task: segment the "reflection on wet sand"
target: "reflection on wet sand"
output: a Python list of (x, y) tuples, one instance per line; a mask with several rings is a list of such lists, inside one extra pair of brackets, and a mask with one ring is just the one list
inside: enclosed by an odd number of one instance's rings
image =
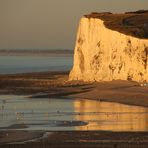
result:
[(142, 107), (125, 105), (116, 103), (100, 102), (94, 101), (85, 100), (81, 101), (76, 101), (74, 102), (75, 112), (79, 112), (82, 114), (76, 115), (76, 119), (82, 121), (88, 122), (88, 126), (84, 126), (76, 127), (78, 131), (79, 130), (103, 130), (122, 131), (147, 131), (148, 129), (148, 112), (147, 108)]
[(134, 106), (130, 106), (116, 103), (101, 102), (93, 100), (76, 99), (49, 99), (45, 98), (39, 99), (30, 99), (26, 96), (0, 95), (0, 130), (8, 129), (31, 130), (39, 130), (60, 131), (83, 130), (101, 130), (124, 131), (148, 131), (148, 112), (147, 108)]

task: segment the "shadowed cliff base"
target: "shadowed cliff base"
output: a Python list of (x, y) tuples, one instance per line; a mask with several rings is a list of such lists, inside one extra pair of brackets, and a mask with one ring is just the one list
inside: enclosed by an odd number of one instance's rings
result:
[(126, 35), (128, 35), (139, 38), (146, 39), (148, 38), (148, 10), (138, 10), (140, 11), (131, 12), (127, 12), (123, 14), (115, 14), (108, 12), (101, 13), (93, 12), (90, 14), (84, 16), (87, 18), (97, 18), (103, 20), (106, 27), (112, 30), (113, 30), (117, 31)]

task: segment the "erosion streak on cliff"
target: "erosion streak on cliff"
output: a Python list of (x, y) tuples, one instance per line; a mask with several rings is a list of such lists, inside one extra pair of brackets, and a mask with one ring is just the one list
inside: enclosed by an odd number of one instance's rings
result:
[(117, 31), (115, 31), (105, 27), (104, 23), (101, 19), (95, 18), (87, 18), (85, 17), (81, 19), (79, 26), (74, 54), (74, 64), (69, 77), (70, 80), (74, 80), (95, 81), (99, 81), (124, 80), (132, 80), (140, 82), (144, 81), (148, 81), (148, 39), (141, 39), (134, 37), (126, 35)]

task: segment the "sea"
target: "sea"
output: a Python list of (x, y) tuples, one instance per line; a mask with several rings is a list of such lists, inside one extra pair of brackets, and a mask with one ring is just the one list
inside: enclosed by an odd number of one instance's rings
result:
[(34, 54), (27, 54), (29, 53), (22, 55), (24, 54), (19, 55), (21, 54), (6, 55), (8, 54), (2, 55), (0, 53), (0, 74), (8, 74), (25, 73), (37, 72), (58, 71), (68, 71), (72, 68), (73, 60), (73, 54), (69, 54), (60, 52), (61, 53), (49, 54), (51, 53), (45, 54), (46, 53)]
[[(30, 99), (30, 96), (13, 95), (0, 95), (0, 131), (9, 129), (12, 130), (25, 130), (48, 131), (89, 131), (129, 131), (133, 132), (142, 131), (148, 131), (148, 119), (147, 117), (148, 111), (146, 107), (134, 106), (111, 102), (104, 102), (95, 100), (79, 99), (67, 99), (59, 97), (53, 98)], [(54, 51), (50, 52), (46, 51), (42, 52), (43, 51), (14, 51), (0, 51), (0, 74), (9, 74), (22, 73), (37, 72), (60, 71), (68, 71), (72, 68), (73, 62), (73, 53), (66, 51)]]
[(147, 114), (147, 108), (138, 106), (132, 106), (118, 103), (110, 102), (106, 102), (94, 100), (80, 99), (76, 99), (52, 98), (30, 99), (29, 96), (4, 95), (0, 95), (0, 131), (9, 129), (10, 130), (22, 130), (45, 131), (102, 131), (128, 131), (132, 132), (143, 131), (148, 131), (148, 127), (147, 125), (148, 121)]

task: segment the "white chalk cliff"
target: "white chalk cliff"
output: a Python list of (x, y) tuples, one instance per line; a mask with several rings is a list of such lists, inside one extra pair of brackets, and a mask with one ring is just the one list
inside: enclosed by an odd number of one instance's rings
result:
[(134, 37), (126, 35), (117, 31), (112, 30), (107, 28), (102, 20), (97, 18), (87, 18), (83, 17), (80, 21), (74, 53), (74, 62), (73, 67), (70, 73), (69, 78), (71, 80), (95, 81), (100, 81), (123, 80), (131, 80), (140, 82), (147, 81), (148, 83), (148, 39), (141, 39)]

